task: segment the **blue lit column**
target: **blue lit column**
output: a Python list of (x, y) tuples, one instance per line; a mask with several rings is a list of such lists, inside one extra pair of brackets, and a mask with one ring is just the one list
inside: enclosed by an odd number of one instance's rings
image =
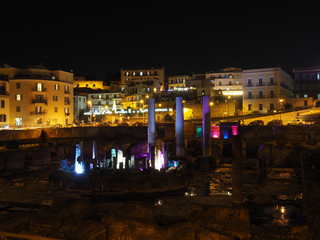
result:
[(149, 160), (151, 160), (151, 167), (154, 168), (155, 168), (155, 158), (154, 153), (156, 142), (156, 136), (155, 117), (155, 98), (149, 98), (148, 105), (148, 142), (149, 156)]
[(183, 156), (184, 154), (184, 122), (183, 103), (183, 98), (181, 97), (176, 97), (176, 156)]
[(203, 121), (202, 125), (203, 137), (203, 157), (208, 157), (211, 155), (210, 142), (210, 130), (211, 124), (210, 105), (210, 100), (209, 96), (203, 96)]

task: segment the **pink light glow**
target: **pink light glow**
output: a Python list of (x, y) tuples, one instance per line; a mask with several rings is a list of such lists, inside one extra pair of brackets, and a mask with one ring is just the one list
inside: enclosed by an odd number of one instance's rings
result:
[(233, 125), (232, 128), (232, 135), (238, 135), (238, 126), (237, 125)]
[(211, 132), (210, 137), (213, 138), (220, 138), (220, 127), (218, 126), (211, 126)]

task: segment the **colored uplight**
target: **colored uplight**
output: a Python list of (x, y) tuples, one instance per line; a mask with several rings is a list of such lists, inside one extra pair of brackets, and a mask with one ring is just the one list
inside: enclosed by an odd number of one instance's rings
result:
[(238, 126), (237, 125), (233, 125), (232, 128), (232, 135), (235, 135), (233, 136), (238, 135)]
[(78, 161), (77, 159), (81, 156), (81, 144), (76, 144), (76, 148), (75, 161), (75, 171), (77, 174), (81, 174), (84, 173), (84, 168), (83, 163)]
[(211, 132), (210, 137), (213, 138), (220, 138), (220, 127), (218, 126), (211, 126)]
[(158, 149), (156, 149), (155, 158), (155, 169), (156, 169), (160, 171), (161, 168), (164, 168), (164, 157), (162, 151)]
[(197, 127), (196, 133), (196, 137), (198, 138), (202, 138), (202, 127)]
[(221, 129), (221, 134), (223, 138), (224, 139), (228, 139), (229, 137), (229, 126), (222, 126)]

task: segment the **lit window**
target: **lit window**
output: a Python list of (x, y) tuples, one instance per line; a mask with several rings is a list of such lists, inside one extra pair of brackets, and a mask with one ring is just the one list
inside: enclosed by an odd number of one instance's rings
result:
[(40, 93), (43, 89), (42, 83), (37, 83), (37, 91), (40, 91)]
[(143, 76), (143, 72), (141, 70), (140, 75), (141, 76)]
[(54, 88), (55, 90), (59, 90), (59, 85), (57, 84), (55, 84)]
[(17, 94), (16, 97), (16, 101), (21, 101), (22, 99), (22, 95), (21, 94)]

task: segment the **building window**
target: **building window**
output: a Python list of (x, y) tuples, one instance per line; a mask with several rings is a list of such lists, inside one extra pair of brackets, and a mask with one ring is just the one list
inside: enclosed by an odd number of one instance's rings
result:
[(320, 73), (317, 73), (317, 80), (320, 80)]
[(250, 78), (247, 79), (247, 84), (248, 86), (252, 86), (252, 79)]
[(20, 106), (17, 106), (16, 108), (16, 112), (20, 112)]
[(274, 98), (274, 90), (272, 90), (274, 89), (270, 90), (270, 98)]
[(20, 83), (16, 83), (16, 88), (19, 89), (20, 89)]
[(303, 97), (306, 98), (308, 97), (308, 94), (304, 94)]
[(258, 92), (259, 95), (258, 96), (259, 98), (263, 98), (263, 92), (264, 91), (260, 90)]
[(53, 96), (53, 101), (58, 101), (58, 96)]
[(42, 107), (40, 106), (36, 106), (35, 111), (37, 113), (42, 113)]
[(308, 106), (308, 101), (306, 100), (304, 100), (304, 106)]
[(274, 77), (273, 76), (269, 78), (269, 82), (271, 86), (274, 85)]
[(252, 109), (252, 104), (248, 104), (248, 110), (251, 111)]
[(22, 99), (22, 95), (20, 94), (16, 94), (15, 99), (17, 101), (21, 101)]
[(5, 101), (3, 100), (1, 100), (1, 108), (5, 108)]
[(259, 104), (259, 110), (263, 110), (263, 104)]
[(65, 86), (65, 93), (68, 94), (70, 93), (69, 88), (69, 86)]
[(40, 92), (43, 91), (43, 84), (41, 83), (37, 83), (36, 86), (36, 90)]
[(274, 110), (274, 104), (272, 103), (270, 103), (270, 110)]
[(93, 87), (95, 87), (95, 84), (93, 84)]
[(57, 113), (58, 113), (58, 107), (54, 107), (54, 112)]
[(247, 93), (248, 99), (252, 99), (252, 91), (248, 91)]
[(6, 115), (4, 114), (0, 114), (0, 122), (6, 122)]
[(55, 83), (54, 90), (59, 90), (59, 86), (60, 85), (56, 84)]
[(315, 80), (315, 73), (310, 73), (310, 78), (311, 80)]

